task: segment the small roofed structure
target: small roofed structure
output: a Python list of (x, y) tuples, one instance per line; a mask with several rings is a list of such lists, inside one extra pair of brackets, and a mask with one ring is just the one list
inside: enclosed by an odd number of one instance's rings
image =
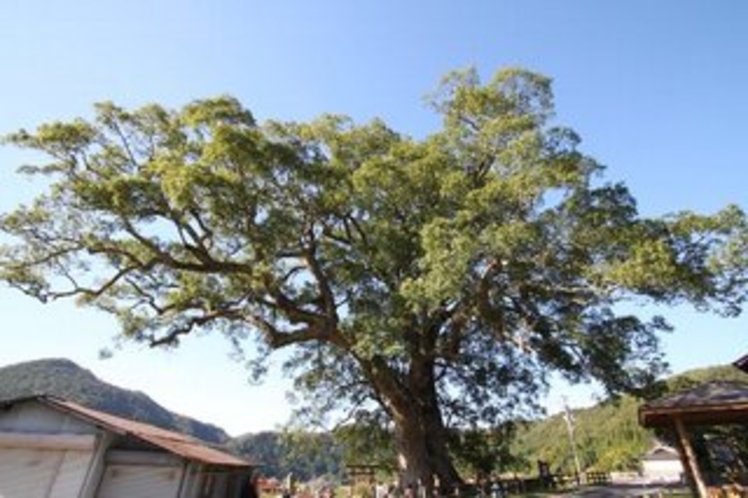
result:
[(696, 426), (708, 426), (738, 423), (743, 424), (748, 420), (748, 385), (739, 382), (723, 381), (713, 381), (646, 403), (639, 408), (639, 424), (647, 428), (670, 428), (675, 431), (678, 448), (689, 481), (695, 493), (702, 497), (707, 497), (707, 485), (700, 469), (690, 440), (689, 429)]
[(252, 495), (251, 480), (255, 466), (248, 461), (189, 436), (88, 408), (79, 404), (48, 396), (36, 396), (0, 402), (0, 496), (76, 496), (86, 498), (148, 498), (152, 497), (197, 498), (243, 498)]
[(678, 451), (672, 447), (658, 442), (655, 446), (646, 453), (641, 459), (641, 474), (649, 482), (658, 482), (667, 483), (680, 481), (684, 472), (682, 463)]
[(663, 398), (648, 402), (639, 409), (639, 422), (646, 427), (664, 427), (672, 425), (672, 419), (676, 416), (689, 424), (696, 425), (711, 425), (731, 423), (742, 423), (748, 421), (748, 387), (745, 383), (726, 381), (713, 381), (674, 394)]
[(737, 360), (733, 362), (733, 366), (734, 366), (742, 371), (746, 373), (748, 373), (748, 354), (743, 356)]

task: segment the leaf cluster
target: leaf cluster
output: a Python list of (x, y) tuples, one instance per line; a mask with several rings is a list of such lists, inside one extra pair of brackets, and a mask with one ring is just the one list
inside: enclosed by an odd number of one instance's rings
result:
[(21, 131), (5, 137), (5, 143), (46, 153), (49, 163), (21, 168), (25, 173), (48, 181), (49, 188), (32, 202), (0, 216), (0, 230), (12, 240), (0, 248), (0, 280), (43, 301), (71, 297), (117, 316), (124, 339), (171, 347), (192, 333), (222, 333), (240, 349), (254, 339), (262, 361), (268, 352), (294, 345), (286, 365), (309, 402), (309, 413), (324, 414), (341, 407), (350, 416), (388, 417), (430, 395), (451, 426), (495, 426), (510, 418), (535, 411), (549, 371), (557, 370), (572, 381), (596, 378), (612, 393), (641, 390), (665, 368), (656, 333), (670, 328), (664, 319), (621, 313), (616, 304), (632, 298), (667, 304), (688, 303), (734, 316), (746, 299), (748, 223), (741, 209), (731, 206), (712, 216), (684, 212), (660, 218), (640, 217), (634, 197), (623, 184), (600, 181), (603, 167), (579, 150), (580, 138), (573, 130), (553, 124), (553, 98), (550, 79), (521, 69), (507, 69), (483, 84), (475, 71), (456, 72), (446, 77), (431, 103), (443, 119), (442, 129), (421, 140), (410, 139), (377, 120), (360, 125), (345, 117), (328, 115), (307, 123), (259, 122), (236, 99), (226, 96), (192, 102), (175, 111), (154, 104), (130, 111), (107, 102), (96, 106), (94, 119), (41, 125), (35, 132)]

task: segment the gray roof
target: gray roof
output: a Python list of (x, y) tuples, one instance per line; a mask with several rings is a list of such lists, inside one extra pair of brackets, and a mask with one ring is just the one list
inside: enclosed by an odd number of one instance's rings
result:
[(746, 354), (733, 362), (733, 366), (734, 366), (744, 372), (748, 373), (748, 354)]
[(711, 425), (725, 423), (748, 422), (748, 385), (744, 383), (728, 381), (714, 381), (696, 386), (653, 401), (647, 402), (639, 408), (639, 423), (646, 427), (668, 426), (673, 424), (673, 418), (678, 416), (686, 423)]
[(658, 445), (646, 453), (640, 460), (647, 461), (667, 461), (676, 459), (680, 460), (680, 455), (676, 449), (672, 447), (664, 445)]

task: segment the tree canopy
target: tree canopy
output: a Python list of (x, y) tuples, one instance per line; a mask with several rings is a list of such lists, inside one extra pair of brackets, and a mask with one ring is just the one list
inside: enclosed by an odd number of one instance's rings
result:
[(378, 119), (361, 125), (344, 116), (328, 115), (307, 123), (268, 121), (260, 124), (236, 99), (226, 96), (191, 102), (176, 111), (153, 105), (130, 111), (109, 103), (96, 105), (94, 119), (43, 124), (35, 132), (19, 131), (6, 137), (6, 143), (46, 153), (50, 162), (21, 168), (24, 173), (45, 178), (49, 187), (32, 202), (0, 217), (0, 230), (12, 238), (0, 250), (0, 279), (41, 301), (70, 297), (113, 314), (120, 320), (122, 337), (155, 345), (174, 345), (197, 330), (220, 333), (238, 343), (254, 340), (258, 349), (253, 367), (261, 374), (267, 353), (292, 346), (287, 366), (308, 403), (320, 413), (335, 408), (358, 419), (393, 424), (405, 478), (429, 484), (435, 474), (443, 485), (460, 481), (449, 456), (449, 427), (498, 426), (517, 411), (531, 410), (553, 370), (573, 381), (597, 378), (611, 393), (640, 389), (665, 367), (656, 332), (670, 328), (663, 317), (642, 317), (621, 311), (620, 302), (633, 299), (665, 304), (684, 303), (730, 315), (738, 314), (746, 296), (747, 223), (742, 209), (732, 205), (711, 216), (685, 211), (661, 217), (643, 217), (626, 185), (604, 180), (602, 166), (579, 150), (580, 138), (573, 130), (553, 124), (553, 97), (549, 78), (519, 69), (506, 69), (483, 84), (474, 70), (448, 74), (430, 102), (443, 119), (441, 128), (419, 140), (397, 132)]

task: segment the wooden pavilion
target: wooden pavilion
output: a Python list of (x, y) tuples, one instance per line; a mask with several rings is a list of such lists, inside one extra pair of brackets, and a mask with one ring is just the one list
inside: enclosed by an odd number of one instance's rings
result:
[[(697, 496), (704, 498), (709, 497), (709, 486), (721, 484), (714, 482), (708, 482), (699, 466), (693, 447), (690, 434), (695, 427), (731, 424), (746, 424), (748, 420), (748, 385), (740, 382), (717, 381), (703, 384), (642, 405), (639, 410), (639, 423), (645, 428), (668, 428), (674, 430), (678, 448), (689, 483)], [(745, 480), (740, 479), (732, 484), (748, 492)], [(748, 358), (743, 356), (744, 363), (748, 368)], [(734, 366), (740, 368), (737, 361)]]

